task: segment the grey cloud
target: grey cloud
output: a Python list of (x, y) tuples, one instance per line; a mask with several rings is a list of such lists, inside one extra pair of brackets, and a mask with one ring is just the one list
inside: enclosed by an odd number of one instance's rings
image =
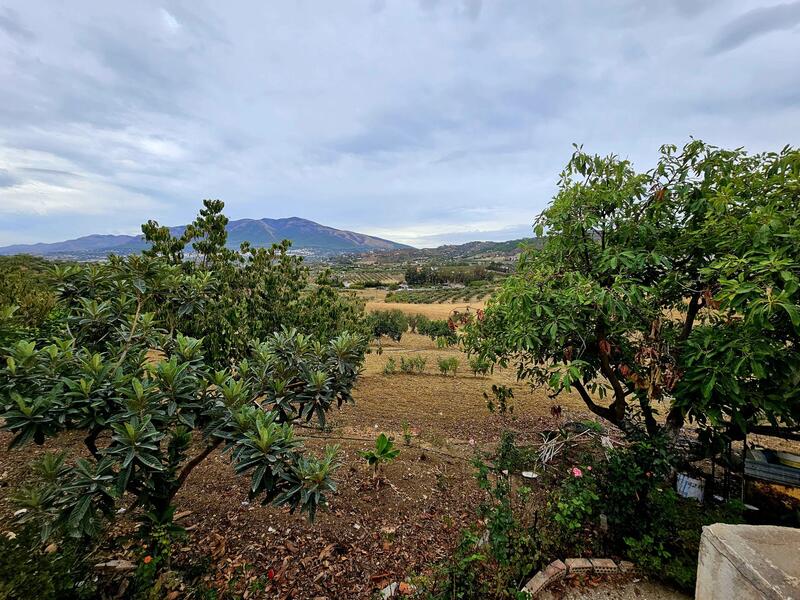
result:
[(35, 37), (33, 33), (22, 25), (16, 12), (8, 8), (4, 8), (0, 13), (0, 30), (12, 37), (24, 40), (31, 40)]
[(0, 188), (4, 188), (11, 187), (17, 184), (19, 180), (8, 171), (4, 169), (0, 169)]
[[(590, 151), (629, 156), (641, 170), (650, 167), (661, 143), (684, 143), (690, 134), (721, 146), (744, 146), (755, 151), (783, 147), (800, 119), (796, 74), (800, 69), (800, 42), (797, 37), (764, 35), (793, 21), (796, 2), (766, 9), (758, 0), (669, 1), (611, 0), (600, 5), (579, 2), (343, 0), (335, 3), (270, 3), (248, 0), (224, 8), (206, 0), (147, 0), (125, 4), (88, 0), (52, 4), (6, 0), (0, 12), (0, 80), (5, 82), (0, 107), (1, 220), (0, 243), (48, 241), (86, 233), (135, 231), (148, 217), (173, 224), (189, 222), (203, 197), (221, 197), (232, 218), (301, 216), (335, 226), (425, 243), (481, 237), (501, 239), (532, 221), (554, 193), (557, 176), (576, 141)], [(708, 54), (709, 34), (727, 22), (714, 43), (738, 51)], [(780, 60), (763, 60), (774, 55), (780, 40)]]
[(719, 32), (710, 48), (712, 54), (721, 53), (735, 49), (760, 36), (766, 35), (772, 32), (791, 29), (800, 23), (800, 2), (792, 2), (768, 7), (762, 7), (751, 10), (732, 20)]

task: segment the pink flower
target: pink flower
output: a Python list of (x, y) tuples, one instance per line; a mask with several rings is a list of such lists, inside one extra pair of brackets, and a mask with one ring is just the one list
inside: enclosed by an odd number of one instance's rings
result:
[(582, 477), (583, 474), (580, 468), (576, 467), (573, 467), (571, 471), (572, 475), (577, 478)]
[(592, 471), (592, 466), (587, 466), (587, 470), (590, 471)]

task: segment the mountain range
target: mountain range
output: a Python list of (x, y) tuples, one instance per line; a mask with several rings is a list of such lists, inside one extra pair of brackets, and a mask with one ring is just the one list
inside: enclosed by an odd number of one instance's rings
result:
[[(292, 251), (308, 255), (324, 255), (408, 249), (408, 246), (381, 238), (325, 226), (312, 221), (296, 217), (278, 219), (243, 219), (230, 221), (227, 226), (229, 247), (236, 248), (244, 241), (249, 241), (253, 247), (266, 247), (286, 239), (292, 240)], [(142, 235), (109, 235), (95, 234), (61, 242), (13, 245), (0, 248), (0, 255), (26, 254), (54, 258), (93, 259), (104, 257), (111, 253), (123, 255), (141, 252), (148, 247)], [(181, 235), (187, 226), (170, 227), (172, 235)]]

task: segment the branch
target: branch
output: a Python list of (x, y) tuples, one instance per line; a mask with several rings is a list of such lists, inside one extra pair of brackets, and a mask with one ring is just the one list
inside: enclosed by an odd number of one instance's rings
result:
[(96, 441), (101, 431), (102, 430), (96, 427), (91, 429), (88, 435), (84, 439), (84, 444), (91, 454), (95, 459), (100, 460), (101, 455), (96, 445)]
[(124, 349), (115, 365), (114, 370), (120, 367), (126, 356), (131, 346), (132, 342), (137, 326), (143, 303), (140, 295), (137, 299), (137, 306), (130, 332)]
[(681, 333), (678, 338), (678, 341), (685, 341), (689, 336), (692, 330), (694, 321), (700, 309), (704, 305), (700, 302), (701, 296), (701, 292), (694, 292), (691, 297), (686, 317)]
[(618, 426), (622, 423), (621, 419), (618, 419), (616, 412), (609, 407), (606, 407), (598, 405), (594, 402), (582, 383), (578, 382), (572, 384), (578, 391), (581, 397), (589, 409), (595, 414), (605, 419)]
[[(700, 309), (705, 305), (700, 291), (694, 291), (691, 297), (685, 320), (680, 334), (678, 338), (678, 342), (682, 342), (687, 340), (692, 330), (695, 319)], [(677, 406), (673, 406), (668, 413), (666, 420), (667, 426), (674, 434), (683, 427), (685, 420), (685, 416), (683, 410)], [(681, 350), (680, 345), (676, 350), (676, 359)]]
[(611, 384), (614, 391), (615, 399), (610, 408), (614, 410), (618, 421), (622, 422), (624, 418), (626, 403), (626, 392), (622, 387), (619, 380), (609, 362), (608, 355), (600, 350), (601, 371)]

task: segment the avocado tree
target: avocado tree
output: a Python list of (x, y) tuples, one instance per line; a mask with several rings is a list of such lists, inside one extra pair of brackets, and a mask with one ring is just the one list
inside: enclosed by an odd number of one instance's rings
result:
[[(194, 469), (218, 447), (228, 455), (236, 473), (249, 476), (249, 496), (304, 511), (311, 519), (335, 486), (330, 476), (336, 466), (335, 449), (330, 447), (321, 458), (307, 455), (292, 426), (298, 422), (325, 425), (327, 411), (353, 399), (350, 392), (362, 365), (367, 339), (360, 334), (327, 330), (318, 338), (291, 327), (294, 314), (268, 334), (259, 329), (239, 328), (239, 313), (251, 324), (258, 318), (245, 312), (254, 306), (221, 296), (242, 290), (228, 281), (230, 262), (222, 237), (216, 239), (223, 246), (188, 264), (157, 251), (127, 258), (113, 257), (106, 263), (87, 267), (73, 266), (57, 269), (59, 305), (64, 318), (57, 335), (48, 339), (21, 339), (5, 348), (0, 376), (0, 405), (4, 429), (13, 433), (12, 447), (41, 442), (70, 429), (84, 432), (87, 456), (62, 465), (53, 479), (24, 492), (19, 499), (29, 509), (27, 516), (43, 520), (46, 534), (53, 529), (77, 537), (94, 535), (127, 496), (159, 527), (171, 521), (176, 495)], [(210, 357), (203, 334), (218, 323), (230, 323), (237, 335), (248, 336), (227, 347), (219, 339)], [(284, 286), (280, 279), (297, 274), (292, 265), (284, 271), (272, 264), (263, 268), (262, 276)], [(316, 307), (301, 297), (292, 306), (301, 314)]]
[(693, 140), (681, 150), (666, 145), (654, 170), (638, 174), (629, 162), (614, 156), (589, 156), (578, 147), (560, 177), (559, 192), (534, 224), (538, 236), (548, 235), (543, 248), (524, 251), (516, 274), (509, 277), (481, 316), (466, 328), (465, 343), (471, 353), (500, 364), (515, 363), (519, 378), (550, 388), (554, 395), (575, 389), (591, 411), (627, 431), (641, 423), (649, 434), (679, 429), (688, 418), (736, 437), (767, 424), (794, 430), (800, 417), (800, 356), (797, 345), (800, 328), (800, 243), (800, 152), (787, 147), (782, 152), (750, 156), (741, 150), (726, 151)]

